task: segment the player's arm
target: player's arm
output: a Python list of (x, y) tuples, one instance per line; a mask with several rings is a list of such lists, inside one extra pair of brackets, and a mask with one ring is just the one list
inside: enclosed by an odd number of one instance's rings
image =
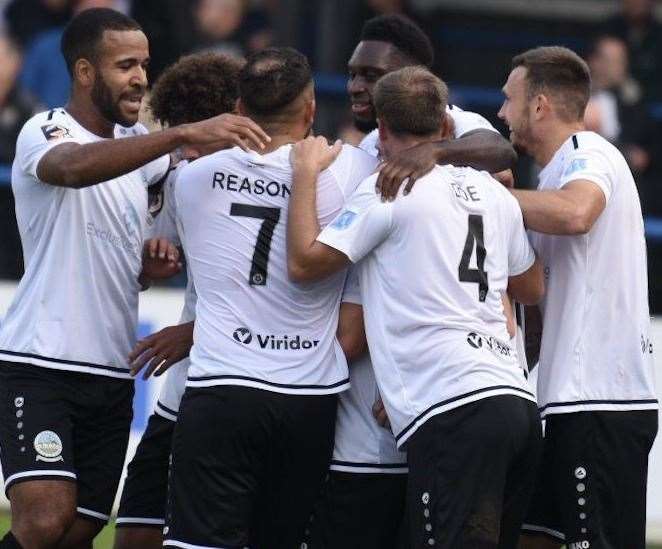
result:
[(450, 164), (460, 166), (467, 166), (492, 173), (496, 173), (511, 169), (516, 161), (517, 156), (510, 142), (497, 132), (489, 129), (477, 129), (454, 139), (424, 143), (402, 151), (385, 161), (381, 167), (376, 187), (387, 200), (394, 198), (405, 179), (409, 179), (405, 188), (405, 193), (409, 192), (417, 180), (427, 174), (436, 165)]
[(197, 123), (183, 125), (150, 134), (119, 139), (113, 139), (83, 144), (72, 142), (63, 143), (48, 150), (39, 160), (36, 171), (38, 178), (43, 182), (54, 185), (75, 188), (82, 188), (115, 178), (135, 170), (181, 146), (203, 146), (220, 149), (237, 145), (247, 150), (249, 145), (260, 148), (270, 139), (259, 126), (248, 118), (230, 114), (222, 115)]
[(560, 235), (576, 235), (588, 233), (606, 206), (606, 197), (603, 191), (596, 183), (586, 180), (574, 180), (564, 185), (561, 189), (553, 190), (515, 190), (511, 191), (520, 204), (527, 228), (542, 233)]
[(508, 294), (516, 301), (524, 305), (535, 305), (542, 299), (545, 290), (544, 283), (543, 269), (540, 261), (537, 257), (531, 267), (524, 272), (515, 276), (508, 277)]
[(316, 197), (317, 192), (316, 184), (319, 174), (331, 164), (341, 151), (341, 144), (337, 141), (331, 148), (323, 137), (309, 137), (293, 146), (291, 157), (293, 172), (293, 184), (289, 204), (287, 234), (288, 274), (293, 282), (303, 282), (321, 279), (346, 267), (351, 262), (347, 255), (317, 240), (320, 233), (320, 227), (317, 216)]
[(346, 357), (349, 362), (353, 361), (361, 357), (367, 350), (367, 341), (365, 331), (362, 306), (359, 304), (344, 302), (340, 305), (339, 322), (337, 332), (337, 339), (344, 352)]
[(182, 267), (180, 260), (180, 250), (171, 242), (165, 238), (152, 238), (145, 242), (143, 249), (143, 258), (142, 271), (139, 277), (139, 281), (144, 288), (148, 287), (152, 280), (163, 279), (169, 278), (179, 273)]

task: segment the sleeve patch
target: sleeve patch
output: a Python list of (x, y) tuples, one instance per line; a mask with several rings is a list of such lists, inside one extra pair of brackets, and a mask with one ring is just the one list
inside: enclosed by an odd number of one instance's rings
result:
[(581, 171), (585, 171), (587, 168), (587, 160), (582, 158), (578, 158), (572, 160), (563, 173), (563, 177), (565, 178), (573, 174)]
[(53, 141), (58, 139), (71, 138), (73, 137), (69, 129), (63, 126), (56, 124), (47, 124), (43, 126), (42, 125), (41, 129), (47, 141)]
[(349, 227), (354, 221), (357, 215), (354, 211), (346, 210), (339, 215), (331, 225), (332, 228), (339, 230), (343, 230)]

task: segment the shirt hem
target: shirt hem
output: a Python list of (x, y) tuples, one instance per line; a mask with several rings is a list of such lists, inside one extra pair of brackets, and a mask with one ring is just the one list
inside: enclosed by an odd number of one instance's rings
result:
[(33, 366), (77, 373), (83, 373), (113, 378), (130, 380), (132, 379), (128, 370), (122, 370), (118, 368), (90, 363), (82, 363), (60, 359), (56, 359), (29, 353), (24, 353), (4, 350), (0, 350), (0, 360), (12, 363), (28, 364)]
[(257, 379), (251, 378), (228, 376), (211, 376), (209, 377), (199, 378), (189, 377), (185, 386), (195, 388), (229, 385), (249, 387), (284, 394), (307, 395), (326, 395), (339, 393), (346, 390), (350, 387), (349, 378), (330, 385), (310, 385), (278, 384)]
[(431, 406), (425, 411), (418, 416), (396, 435), (396, 440), (398, 448), (402, 448), (405, 443), (415, 432), (420, 427), (429, 419), (434, 416), (477, 401), (496, 396), (510, 395), (519, 397), (532, 402), (536, 402), (534, 395), (522, 388), (506, 386), (493, 386), (478, 390), (443, 401), (437, 403)]
[(595, 400), (549, 403), (539, 408), (539, 413), (543, 419), (549, 415), (572, 413), (586, 411), (627, 411), (650, 410), (659, 410), (659, 403), (657, 399), (641, 399), (639, 400)]

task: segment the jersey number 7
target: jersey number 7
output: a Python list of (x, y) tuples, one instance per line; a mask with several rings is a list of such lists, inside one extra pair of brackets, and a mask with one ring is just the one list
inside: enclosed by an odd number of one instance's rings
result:
[(231, 203), (230, 216), (237, 216), (257, 218), (263, 220), (258, 235), (252, 259), (251, 268), (248, 281), (250, 285), (257, 286), (261, 286), (266, 285), (268, 270), (268, 262), (272, 239), (274, 230), (280, 218), (280, 208), (273, 208), (235, 203)]
[[(458, 275), (459, 281), (464, 282), (475, 283), (479, 285), (479, 302), (485, 302), (489, 288), (488, 283), (488, 273), (484, 270), (484, 266), (486, 255), (486, 250), (484, 246), (484, 228), (482, 215), (470, 214), (468, 217), (468, 231), (460, 263), (458, 269)], [(473, 253), (474, 246), (476, 247), (477, 269), (469, 268), (470, 259)]]

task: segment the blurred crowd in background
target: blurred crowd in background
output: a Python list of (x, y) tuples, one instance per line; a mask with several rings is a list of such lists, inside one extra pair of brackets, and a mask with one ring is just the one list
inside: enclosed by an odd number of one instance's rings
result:
[[(167, 65), (190, 52), (213, 50), (241, 56), (271, 45), (293, 45), (308, 55), (317, 76), (318, 105), (317, 131), (351, 141), (361, 137), (351, 126), (345, 87), (345, 65), (358, 39), (363, 21), (377, 14), (399, 12), (411, 17), (429, 33), (436, 50), (435, 70), (455, 91), (452, 99), (463, 108), (481, 112), (505, 133), (505, 129), (495, 117), (501, 101), (499, 90), (508, 71), (511, 55), (537, 45), (564, 44), (584, 55), (592, 70), (594, 92), (586, 113), (586, 125), (622, 148), (638, 182), (645, 216), (662, 216), (662, 24), (655, 15), (655, 0), (620, 0), (614, 9), (597, 18), (548, 17), (494, 10), (483, 13), (472, 9), (472, 0), (462, 2), (385, 0), (0, 0), (0, 169), (0, 235), (0, 278), (16, 279), (23, 273), (20, 245), (15, 224), (9, 177), (16, 137), (23, 123), (38, 111), (66, 104), (69, 88), (69, 77), (58, 47), (64, 25), (74, 14), (91, 7), (111, 7), (130, 14), (141, 23), (150, 41), (151, 57), (150, 80), (154, 80)], [(516, 173), (520, 187), (535, 184), (536, 167), (521, 158)], [(662, 245), (649, 242), (652, 268), (662, 267)], [(577, 0), (577, 4), (598, 3), (604, 0)]]

